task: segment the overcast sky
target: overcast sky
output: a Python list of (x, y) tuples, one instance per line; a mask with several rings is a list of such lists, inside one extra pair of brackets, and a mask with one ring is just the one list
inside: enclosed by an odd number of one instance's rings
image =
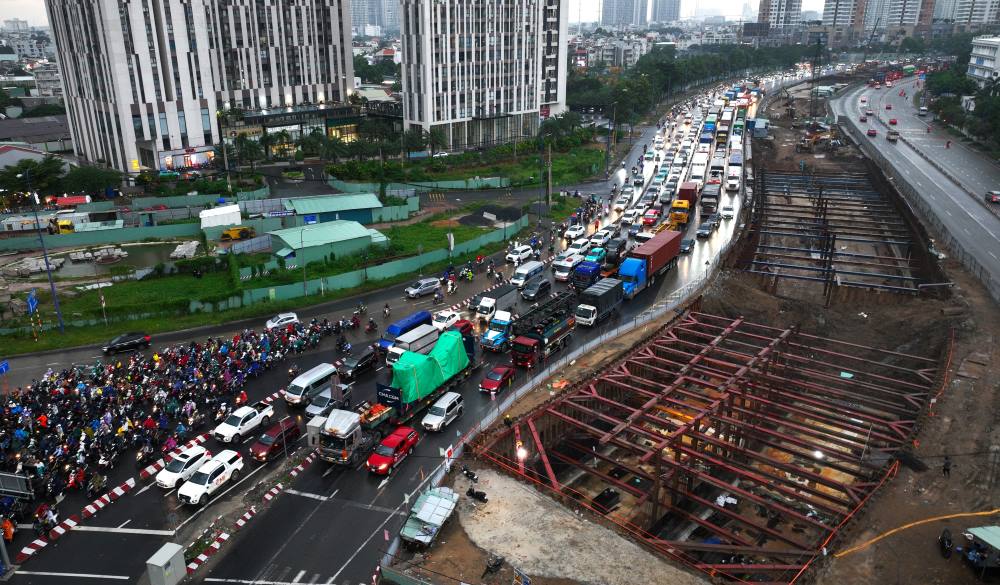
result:
[[(43, 25), (47, 23), (43, 0), (0, 0), (0, 19), (14, 17), (27, 20), (33, 25)], [(721, 14), (738, 18), (741, 12), (744, 0), (682, 0), (682, 16), (693, 16), (696, 10), (706, 13)], [(574, 23), (579, 19), (586, 21), (594, 21), (598, 19), (601, 0), (568, 0), (570, 8), (569, 20)], [(803, 10), (811, 10), (822, 11), (823, 0), (802, 0)], [(760, 0), (750, 0), (751, 6), (755, 8)]]

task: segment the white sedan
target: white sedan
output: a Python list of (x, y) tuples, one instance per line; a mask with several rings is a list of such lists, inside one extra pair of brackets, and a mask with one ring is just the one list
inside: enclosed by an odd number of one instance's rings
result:
[(268, 330), (280, 327), (283, 327), (290, 324), (299, 323), (299, 319), (295, 313), (290, 312), (288, 313), (281, 313), (270, 319), (266, 322), (266, 327)]
[(624, 213), (621, 219), (622, 223), (626, 225), (630, 225), (635, 223), (642, 215), (644, 210), (636, 209), (632, 209)]
[(583, 226), (578, 224), (578, 225), (571, 226), (566, 230), (564, 234), (564, 238), (569, 241), (572, 241), (585, 235), (586, 233), (586, 228)]
[(458, 312), (449, 310), (443, 310), (434, 314), (432, 325), (440, 331), (444, 331), (460, 319), (460, 315)]
[(532, 257), (533, 251), (531, 247), (527, 245), (518, 245), (505, 256), (506, 262), (524, 261), (529, 259)]
[(617, 199), (614, 205), (614, 210), (619, 212), (625, 210), (631, 202), (631, 196), (623, 195)]
[(607, 244), (607, 242), (611, 240), (614, 235), (611, 230), (606, 228), (596, 232), (590, 239), (591, 244), (596, 247), (602, 247)]

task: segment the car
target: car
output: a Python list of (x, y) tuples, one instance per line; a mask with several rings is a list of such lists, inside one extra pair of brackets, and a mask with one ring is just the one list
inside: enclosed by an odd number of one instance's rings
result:
[(863, 123), (866, 123), (867, 121), (868, 120), (866, 115), (862, 115), (861, 117), (860, 115), (859, 121)]
[(892, 110), (892, 105), (891, 103), (887, 103), (885, 107), (886, 110)]
[(518, 245), (508, 252), (505, 256), (505, 261), (510, 263), (517, 262), (522, 262), (531, 259), (534, 250), (528, 245)]
[(284, 327), (290, 324), (296, 324), (300, 322), (296, 314), (292, 312), (288, 312), (286, 313), (281, 313), (273, 317), (266, 322), (265, 327), (269, 330), (281, 327)]
[(200, 467), (212, 457), (212, 453), (201, 445), (195, 445), (184, 449), (172, 458), (156, 476), (155, 481), (159, 487), (170, 490), (174, 489), (178, 484), (188, 480)]
[(689, 253), (693, 248), (696, 242), (694, 239), (687, 238), (682, 240), (680, 244), (680, 253)]
[(479, 388), (480, 392), (496, 393), (504, 388), (512, 385), (515, 369), (509, 366), (496, 366), (489, 372), (480, 384)]
[(238, 479), (244, 465), (242, 457), (237, 451), (227, 449), (222, 451), (203, 464), (177, 492), (178, 499), (183, 503), (198, 505), (204, 502), (214, 493), (231, 480)]
[(727, 219), (732, 219), (734, 216), (734, 207), (730, 205), (722, 206), (721, 214), (722, 218)]
[(642, 219), (643, 226), (651, 226), (656, 224), (659, 219), (660, 215), (660, 209), (651, 209), (645, 213)]
[(258, 427), (268, 425), (271, 418), (274, 414), (274, 407), (262, 401), (252, 405), (239, 407), (235, 410), (221, 423), (214, 429), (213, 434), (214, 438), (223, 443), (232, 443), (237, 444), (241, 443), (241, 438)]
[(436, 278), (424, 278), (416, 281), (406, 288), (404, 292), (407, 297), (413, 299), (428, 295), (433, 294), (441, 289), (441, 282)]
[[(294, 445), (301, 436), (301, 430), (295, 419), (291, 417), (286, 417), (276, 423), (266, 430), (250, 448), (250, 455), (259, 462), (266, 462), (295, 449)], [(326, 411), (332, 410), (332, 403)]]
[(875, 115), (873, 110), (869, 109), (867, 111), (866, 109), (865, 115), (869, 116), (870, 117)]
[(586, 228), (582, 225), (577, 225), (569, 226), (564, 233), (563, 236), (567, 241), (572, 241), (586, 235)]
[(365, 346), (359, 354), (346, 356), (341, 361), (338, 371), (343, 381), (349, 381), (356, 380), (364, 371), (374, 370), (376, 363), (377, 351), (371, 346)]
[(621, 221), (623, 225), (631, 225), (637, 222), (642, 215), (642, 211), (636, 209), (632, 209), (625, 212), (622, 217)]
[(454, 323), (459, 320), (461, 316), (458, 312), (450, 310), (443, 310), (435, 313), (433, 318), (432, 325), (440, 331), (445, 331)]
[(606, 257), (607, 253), (606, 249), (602, 247), (595, 247), (590, 250), (584, 260), (590, 262), (594, 262), (599, 264), (603, 264)]
[(590, 243), (596, 246), (603, 246), (614, 237), (615, 234), (613, 229), (609, 228), (605, 228), (598, 231), (590, 238)]
[(885, 83), (885, 87), (888, 88), (894, 87), (893, 86), (892, 81), (886, 81)]
[(614, 211), (620, 212), (625, 210), (631, 202), (631, 196), (621, 195), (615, 202), (613, 207)]
[(869, 128), (866, 133), (868, 137), (873, 137), (877, 136), (877, 131), (873, 128)]
[(890, 125), (897, 125), (897, 120), (896, 118), (892, 118), (888, 121)]
[(1000, 203), (1000, 190), (992, 190), (985, 193), (985, 201), (989, 203)]
[(429, 408), (428, 412), (421, 421), (421, 426), (426, 430), (430, 432), (437, 432), (442, 430), (462, 415), (464, 411), (462, 395), (456, 392), (446, 392)]
[(130, 351), (136, 351), (149, 348), (151, 344), (151, 337), (147, 334), (139, 332), (132, 332), (119, 335), (107, 343), (102, 349), (103, 353), (107, 355), (115, 353)]
[(527, 300), (534, 301), (544, 297), (551, 292), (551, 283), (545, 275), (543, 274), (535, 277), (527, 282), (521, 292), (522, 297)]
[(866, 96), (862, 96), (860, 99), (860, 103), (864, 104), (867, 103), (867, 98)]
[(400, 426), (382, 440), (367, 459), (366, 465), (371, 472), (380, 475), (388, 475), (406, 456), (410, 454), (419, 440), (419, 435), (412, 427)]
[(711, 222), (703, 222), (698, 228), (696, 232), (696, 238), (707, 238), (711, 236), (713, 229)]
[(629, 226), (627, 233), (629, 238), (633, 238), (642, 231), (642, 226), (639, 224), (634, 224)]
[(572, 243), (567, 249), (566, 251), (575, 256), (582, 256), (589, 249), (590, 245), (590, 241), (586, 238), (580, 238)]
[(336, 401), (333, 400), (331, 389), (325, 389), (311, 399), (308, 406), (305, 409), (305, 413), (308, 417), (325, 416), (336, 406)]

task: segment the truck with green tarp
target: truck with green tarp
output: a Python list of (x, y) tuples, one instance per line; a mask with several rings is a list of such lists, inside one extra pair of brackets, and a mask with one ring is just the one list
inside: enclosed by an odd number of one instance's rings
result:
[(353, 465), (386, 435), (398, 426), (409, 421), (449, 390), (459, 391), (458, 387), (478, 365), (475, 353), (474, 337), (467, 339), (460, 331), (453, 329), (442, 333), (432, 350), (427, 355), (405, 351), (391, 367), (391, 377), (388, 384), (377, 383), (377, 402), (360, 404), (355, 410), (332, 410), (323, 423), (319, 438), (319, 455), (321, 459), (333, 463)]

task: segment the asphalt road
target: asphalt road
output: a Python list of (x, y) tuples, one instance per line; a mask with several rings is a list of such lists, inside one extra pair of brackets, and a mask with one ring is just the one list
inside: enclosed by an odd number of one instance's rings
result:
[[(951, 149), (945, 148), (944, 139), (931, 133), (930, 138), (912, 106), (907, 107), (902, 103), (906, 98), (898, 97), (899, 87), (877, 90), (866, 87), (858, 87), (829, 102), (835, 114), (846, 116), (849, 123), (864, 132), (869, 128), (875, 128), (878, 135), (868, 139), (874, 141), (878, 149), (893, 165), (896, 175), (903, 176), (920, 190), (920, 195), (930, 207), (937, 210), (938, 218), (964, 250), (975, 258), (994, 281), (1000, 282), (1000, 219), (950, 179), (926, 161), (916, 149), (921, 149), (930, 157), (944, 161), (954, 174), (965, 177), (971, 174), (986, 175), (987, 169), (983, 161), (976, 162), (971, 157), (941, 158), (954, 156)], [(885, 139), (887, 127), (870, 119), (865, 124), (859, 121), (861, 114), (870, 107), (884, 121), (896, 116), (897, 126), (907, 142), (899, 141), (894, 144)], [(892, 103), (893, 110), (885, 110), (885, 103)], [(860, 102), (863, 96), (867, 103)], [(906, 92), (912, 95), (912, 88)]]

